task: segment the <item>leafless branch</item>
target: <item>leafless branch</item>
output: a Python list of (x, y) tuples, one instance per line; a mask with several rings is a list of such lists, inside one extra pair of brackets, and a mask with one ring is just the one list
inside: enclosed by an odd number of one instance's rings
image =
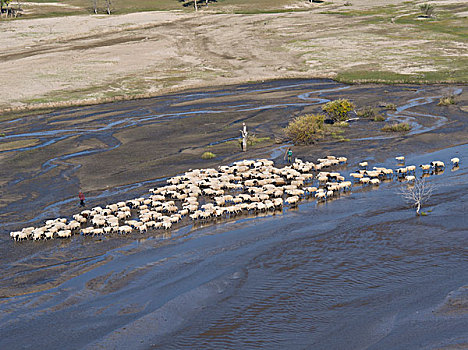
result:
[(434, 189), (433, 185), (429, 184), (423, 179), (416, 178), (414, 184), (410, 185), (402, 186), (399, 191), (400, 194), (407, 203), (415, 207), (416, 207), (416, 212), (419, 216), (422, 204), (426, 202), (431, 196)]

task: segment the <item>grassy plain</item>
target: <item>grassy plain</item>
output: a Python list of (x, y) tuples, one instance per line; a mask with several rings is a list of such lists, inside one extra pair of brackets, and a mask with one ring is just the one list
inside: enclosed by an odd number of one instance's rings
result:
[(151, 96), (187, 88), (287, 78), (331, 78), (350, 83), (466, 83), (468, 79), (468, 29), (466, 25), (468, 9), (463, 0), (436, 1), (434, 16), (430, 18), (421, 17), (420, 1), (385, 0), (352, 0), (346, 5), (345, 0), (317, 3), (293, 0), (220, 0), (201, 7), (198, 13), (178, 0), (113, 0), (114, 15), (103, 15), (104, 1), (98, 1), (100, 15), (92, 15), (91, 1), (79, 0), (23, 1), (24, 15), (16, 20), (0, 20), (0, 55), (2, 90), (0, 98), (0, 112), (6, 112), (105, 102)]

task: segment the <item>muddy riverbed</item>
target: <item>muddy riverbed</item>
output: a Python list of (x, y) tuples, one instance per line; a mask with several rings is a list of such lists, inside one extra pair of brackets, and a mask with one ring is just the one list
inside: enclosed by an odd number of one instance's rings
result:
[[(287, 80), (190, 91), (143, 100), (61, 110), (36, 116), (19, 117), (0, 122), (1, 170), (0, 243), (2, 274), (0, 281), (0, 345), (1, 349), (32, 348), (62, 349), (67, 348), (294, 348), (333, 349), (452, 349), (468, 347), (468, 266), (466, 206), (468, 183), (467, 109), (468, 97), (466, 86), (412, 86), (344, 85), (328, 80)], [(92, 237), (75, 236), (70, 240), (12, 242), (7, 232), (60, 216), (68, 216), (79, 211), (77, 194), (80, 189), (87, 195), (87, 206), (102, 205), (147, 194), (147, 189), (163, 183), (165, 178), (193, 168), (223, 165), (238, 159), (268, 157), (281, 164), (286, 143), (281, 143), (281, 130), (293, 116), (320, 111), (320, 104), (336, 98), (351, 98), (358, 107), (394, 103), (397, 110), (379, 110), (389, 121), (402, 120), (412, 123), (412, 131), (405, 134), (381, 133), (383, 123), (361, 120), (349, 124), (344, 143), (330, 137), (314, 145), (293, 147), (294, 155), (308, 161), (329, 154), (349, 157), (348, 165), (339, 169), (346, 174), (355, 169), (359, 161), (396, 168), (394, 156), (404, 154), (408, 164), (422, 164), (437, 159), (447, 162), (454, 156), (461, 158), (460, 166), (427, 178), (436, 190), (426, 206), (427, 216), (417, 217), (396, 192), (402, 185), (396, 181), (384, 183), (376, 189), (356, 187), (349, 194), (323, 204), (309, 199), (294, 209), (196, 226), (186, 220), (170, 231), (126, 236)], [(271, 138), (242, 154), (235, 142), (222, 142), (237, 137), (243, 121), (256, 136)], [(456, 94), (456, 105), (437, 106), (440, 96)], [(218, 156), (210, 161), (199, 158), (204, 151), (212, 151)]]

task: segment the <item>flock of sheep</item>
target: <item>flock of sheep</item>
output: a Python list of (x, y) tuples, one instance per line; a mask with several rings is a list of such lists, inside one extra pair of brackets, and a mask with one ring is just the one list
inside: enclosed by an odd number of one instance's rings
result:
[[(129, 200), (90, 209), (74, 215), (72, 221), (62, 218), (46, 221), (43, 227), (27, 227), (9, 234), (13, 240), (37, 240), (70, 237), (74, 234), (90, 235), (129, 234), (133, 232), (145, 233), (149, 230), (163, 229), (167, 230), (186, 217), (195, 220), (207, 221), (217, 218), (227, 218), (247, 212), (251, 213), (282, 209), (284, 205), (295, 206), (303, 199), (314, 197), (318, 200), (324, 201), (338, 196), (355, 185), (377, 186), (384, 179), (391, 180), (394, 176), (403, 181), (415, 181), (416, 165), (403, 166), (395, 170), (379, 167), (368, 170), (368, 162), (359, 163), (359, 170), (350, 174), (351, 182), (338, 172), (328, 171), (333, 167), (348, 162), (345, 157), (326, 156), (315, 163), (295, 159), (293, 164), (280, 168), (275, 167), (273, 161), (265, 159), (239, 161), (230, 166), (220, 166), (217, 170), (212, 168), (191, 170), (182, 175), (170, 178), (165, 186), (150, 190), (149, 196)], [(424, 174), (432, 170), (436, 171), (446, 167), (442, 161), (434, 161), (429, 164), (420, 165)], [(454, 166), (458, 166), (459, 158), (450, 159)], [(404, 156), (395, 157), (399, 163), (404, 164)]]

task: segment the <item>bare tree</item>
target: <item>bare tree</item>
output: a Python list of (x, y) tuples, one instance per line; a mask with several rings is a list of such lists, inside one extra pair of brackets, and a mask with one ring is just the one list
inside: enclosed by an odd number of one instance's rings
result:
[(425, 3), (426, 4), (422, 4), (419, 6), (421, 11), (422, 11), (427, 18), (431, 18), (434, 11), (434, 6), (433, 4)]
[(97, 6), (97, 0), (93, 0), (93, 10), (96, 15), (98, 13)]
[(247, 147), (248, 133), (247, 128), (245, 123), (243, 123), (243, 128), (244, 129), (240, 130), (242, 138), (242, 149), (244, 152), (247, 151)]
[(111, 0), (106, 0), (106, 9), (109, 16), (111, 13), (111, 9), (112, 3), (111, 5)]
[(423, 179), (416, 178), (413, 185), (406, 186), (401, 188), (400, 193), (406, 202), (416, 208), (417, 215), (420, 215), (420, 211), (422, 204), (426, 202), (431, 196), (435, 186), (429, 184)]

